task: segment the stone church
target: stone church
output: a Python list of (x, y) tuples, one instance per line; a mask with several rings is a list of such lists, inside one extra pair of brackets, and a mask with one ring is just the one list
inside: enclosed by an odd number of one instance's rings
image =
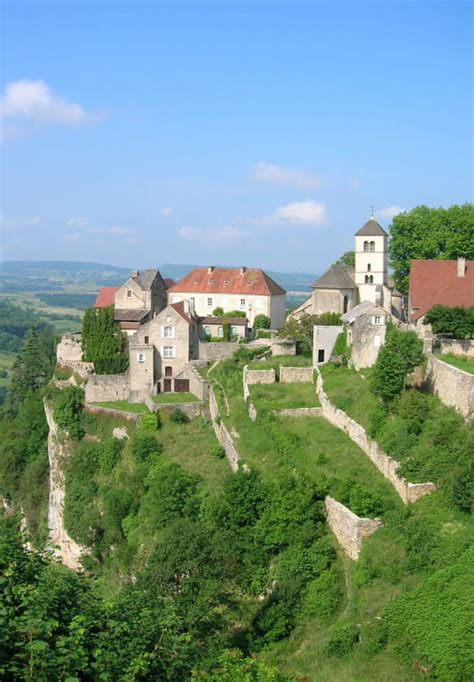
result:
[(362, 302), (366, 301), (381, 307), (389, 313), (400, 319), (403, 314), (403, 296), (393, 287), (393, 283), (388, 274), (388, 235), (373, 216), (355, 233), (355, 267), (339, 265), (333, 265), (312, 284), (313, 292), (309, 298), (291, 313), (291, 317), (299, 318), (304, 314), (318, 315), (325, 312), (346, 313)]

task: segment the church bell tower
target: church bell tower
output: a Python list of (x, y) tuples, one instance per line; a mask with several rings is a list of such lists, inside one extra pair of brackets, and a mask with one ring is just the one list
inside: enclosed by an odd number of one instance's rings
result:
[(368, 221), (355, 235), (355, 282), (358, 288), (360, 302), (369, 301), (375, 304), (383, 305), (384, 297), (384, 287), (388, 287), (387, 274), (387, 259), (388, 235), (372, 215)]

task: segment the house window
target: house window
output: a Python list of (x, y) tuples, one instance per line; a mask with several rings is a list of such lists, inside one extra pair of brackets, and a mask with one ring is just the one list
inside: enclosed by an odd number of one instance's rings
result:
[(372, 317), (372, 324), (378, 326), (383, 324), (384, 320), (383, 316), (377, 315)]
[(207, 305), (208, 307), (212, 307), (212, 298), (207, 298)]
[(211, 330), (210, 326), (206, 325), (205, 327), (204, 325), (204, 331), (207, 336), (211, 336)]
[(234, 337), (238, 335), (238, 331), (237, 326), (233, 325), (232, 325), (230, 329), (231, 333), (231, 336)]
[(164, 326), (163, 331), (163, 337), (166, 338), (174, 338), (174, 327), (172, 326)]
[(369, 252), (369, 243), (368, 241), (364, 241), (363, 248), (364, 252)]
[(221, 338), (223, 337), (223, 327), (221, 326), (219, 326), (217, 332), (217, 336)]
[(166, 358), (174, 358), (175, 356), (175, 347), (173, 346), (164, 346), (163, 349), (163, 357)]
[(129, 289), (127, 289), (127, 298), (131, 298), (132, 296), (132, 291)]
[(318, 349), (318, 363), (323, 363), (325, 360), (325, 349)]
[(145, 361), (145, 355), (141, 353), (137, 354), (137, 362), (142, 363), (146, 362)]
[(371, 241), (369, 247), (369, 251), (371, 252), (375, 252), (375, 242), (373, 241)]
[(147, 336), (146, 335), (144, 341), (145, 345), (148, 345), (149, 343), (149, 337)]
[(240, 307), (241, 309), (245, 309), (245, 299), (241, 299), (240, 302)]

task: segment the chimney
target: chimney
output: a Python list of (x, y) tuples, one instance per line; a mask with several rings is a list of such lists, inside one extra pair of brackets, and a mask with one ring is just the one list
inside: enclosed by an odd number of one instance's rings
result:
[(457, 277), (460, 278), (464, 278), (465, 276), (465, 271), (466, 267), (465, 265), (466, 261), (464, 257), (458, 257), (457, 262)]
[(246, 271), (246, 267), (244, 266), (243, 265), (240, 269), (240, 274), (243, 275), (244, 275)]
[(211, 275), (212, 274), (214, 270), (214, 266), (209, 266), (207, 270), (209, 275)]
[(185, 314), (189, 314), (190, 310), (189, 301), (187, 300), (183, 300), (183, 311)]
[(139, 271), (137, 270), (132, 270), (131, 273), (131, 277), (137, 277), (139, 275)]

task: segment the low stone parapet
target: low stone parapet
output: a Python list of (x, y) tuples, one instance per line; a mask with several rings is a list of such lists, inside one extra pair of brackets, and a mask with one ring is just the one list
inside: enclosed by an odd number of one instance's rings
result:
[(130, 388), (128, 371), (124, 374), (102, 375), (91, 375), (85, 385), (85, 399), (86, 403), (113, 401), (129, 401)]
[(92, 414), (96, 414), (106, 416), (116, 416), (120, 417), (129, 421), (138, 422), (141, 415), (137, 413), (133, 413), (118, 409), (101, 406), (93, 405), (85, 402), (84, 408), (85, 412)]
[(212, 423), (213, 428), (219, 443), (224, 449), (228, 462), (233, 472), (238, 471), (240, 456), (238, 452), (233, 439), (229, 431), (223, 422), (220, 415), (216, 398), (212, 387), (210, 387), (209, 396), (209, 404)]
[(313, 367), (289, 367), (281, 366), (279, 374), (280, 383), (311, 383), (313, 379)]
[(275, 383), (276, 379), (276, 374), (274, 368), (268, 369), (257, 370), (244, 367), (244, 382), (248, 385), (266, 384), (270, 384)]
[(429, 482), (416, 484), (407, 481), (396, 473), (401, 464), (384, 452), (377, 443), (368, 437), (365, 429), (342, 410), (334, 406), (325, 392), (323, 386), (323, 379), (318, 369), (317, 394), (321, 404), (323, 416), (331, 423), (346, 433), (360, 448), (369, 458), (382, 474), (393, 486), (405, 504), (414, 502), (425, 495), (436, 490), (436, 484)]
[(325, 499), (326, 514), (327, 522), (347, 556), (352, 560), (357, 561), (362, 547), (363, 540), (371, 535), (383, 525), (381, 521), (377, 519), (362, 518), (358, 516), (349, 509), (328, 495)]
[(278, 416), (303, 417), (309, 416), (314, 417), (318, 417), (323, 416), (321, 407), (303, 407), (299, 408), (289, 408), (278, 410), (276, 410), (272, 413)]
[(460, 414), (466, 417), (474, 412), (474, 375), (455, 367), (432, 356), (428, 357), (424, 383), (426, 388), (436, 395), (446, 406), (455, 408)]
[(443, 354), (450, 354), (468, 359), (474, 359), (474, 340), (465, 340), (445, 338), (439, 338), (440, 348), (440, 352)]

